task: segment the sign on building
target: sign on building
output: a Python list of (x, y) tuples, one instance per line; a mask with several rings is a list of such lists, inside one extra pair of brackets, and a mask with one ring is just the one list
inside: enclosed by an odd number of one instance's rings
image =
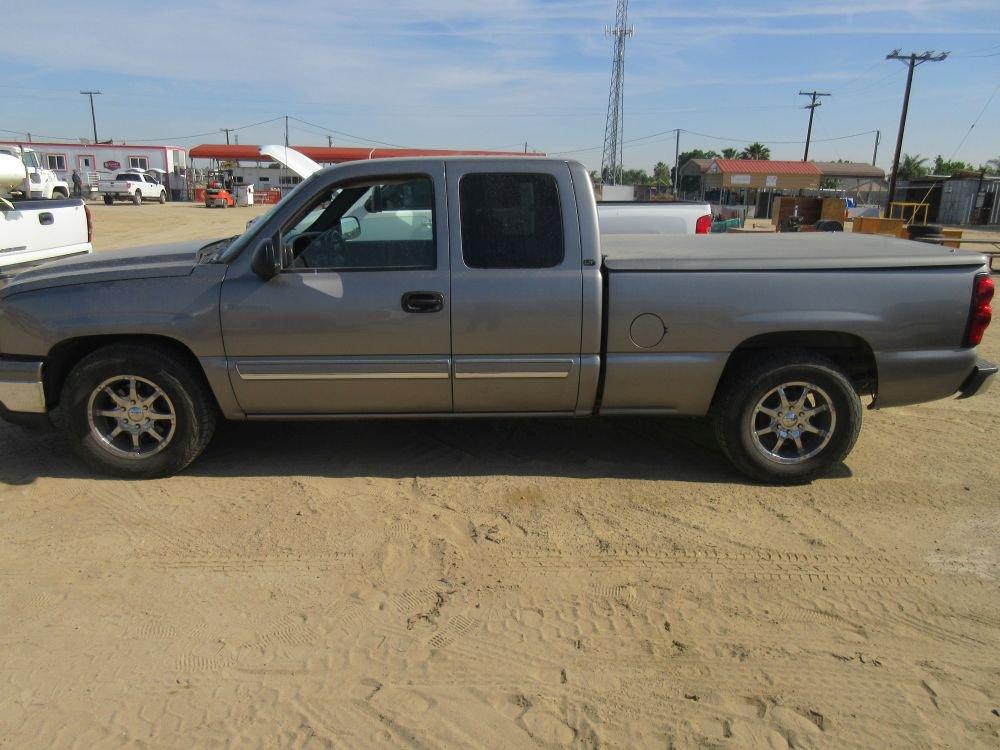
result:
[(733, 174), (730, 179), (731, 185), (751, 185), (751, 176), (748, 174)]
[(777, 186), (777, 179), (778, 179), (776, 175), (767, 175), (765, 178), (765, 187), (771, 188)]

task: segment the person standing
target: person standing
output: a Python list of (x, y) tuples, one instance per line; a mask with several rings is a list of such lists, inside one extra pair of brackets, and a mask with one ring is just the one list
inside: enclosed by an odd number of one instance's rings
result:
[(77, 170), (73, 169), (72, 175), (73, 193), (74, 197), (82, 197), (83, 193), (82, 188), (82, 180)]

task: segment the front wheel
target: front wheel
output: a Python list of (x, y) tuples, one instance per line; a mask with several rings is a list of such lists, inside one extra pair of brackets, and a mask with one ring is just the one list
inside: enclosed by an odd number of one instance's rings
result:
[(75, 451), (96, 471), (127, 478), (150, 478), (168, 476), (180, 471), (199, 455), (211, 439), (216, 423), (215, 404), (200, 372), (171, 352), (152, 346), (140, 344), (115, 344), (98, 350), (81, 361), (70, 373), (62, 389), (58, 417)]
[(160, 204), (165, 204), (167, 199), (165, 191), (161, 191), (158, 197), (158, 200)]
[(717, 439), (724, 453), (739, 470), (756, 480), (776, 484), (799, 484), (808, 482), (827, 473), (847, 456), (857, 440), (862, 420), (861, 401), (844, 373), (826, 357), (808, 352), (782, 352), (759, 356), (731, 373), (721, 387), (721, 393), (713, 409), (713, 419)]
[(141, 192), (137, 190), (133, 196), (133, 203), (136, 205), (140, 205), (142, 202), (142, 197)]

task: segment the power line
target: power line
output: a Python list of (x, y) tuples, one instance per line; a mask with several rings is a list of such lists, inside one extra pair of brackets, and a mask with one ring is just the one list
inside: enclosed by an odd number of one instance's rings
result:
[(400, 145), (363, 137), (337, 130), (293, 116), (288, 116), (291, 120), (320, 129), (327, 132), (364, 142), (396, 148), (407, 148), (409, 147)]

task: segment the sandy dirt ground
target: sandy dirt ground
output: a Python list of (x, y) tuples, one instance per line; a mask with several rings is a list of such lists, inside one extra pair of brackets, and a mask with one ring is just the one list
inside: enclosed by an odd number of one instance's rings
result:
[[(178, 478), (140, 483), (95, 478), (68, 456), (57, 435), (0, 425), (0, 748), (366, 747), (995, 748), (1000, 744), (1000, 387), (978, 398), (866, 413), (861, 439), (846, 465), (833, 476), (798, 489), (747, 485), (718, 454), (703, 424), (681, 419), (224, 425), (204, 457)], [(157, 222), (165, 238), (213, 237), (241, 227), (249, 213), (170, 205), (95, 207), (97, 237), (106, 247)], [(1000, 360), (1000, 335), (991, 335), (983, 355)]]

